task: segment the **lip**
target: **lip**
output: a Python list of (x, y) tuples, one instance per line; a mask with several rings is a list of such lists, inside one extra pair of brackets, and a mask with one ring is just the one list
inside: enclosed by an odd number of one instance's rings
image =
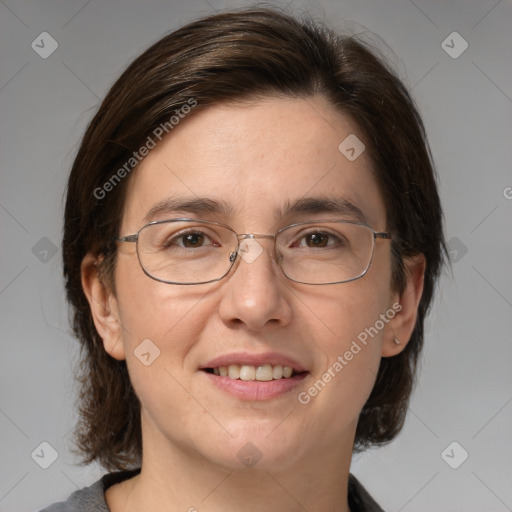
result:
[(215, 386), (219, 389), (237, 398), (247, 401), (258, 401), (269, 400), (283, 395), (289, 392), (302, 383), (302, 382), (309, 374), (309, 372), (303, 372), (292, 377), (269, 381), (244, 381), (237, 379), (233, 379), (204, 372), (201, 372), (210, 380), (211, 384)]
[(224, 355), (214, 358), (199, 368), (202, 370), (223, 366), (236, 365), (234, 364), (243, 365), (260, 366), (266, 364), (288, 366), (292, 368), (297, 373), (303, 372), (307, 371), (305, 367), (292, 358), (283, 354), (275, 352), (269, 352), (258, 354), (252, 354), (245, 352), (238, 352)]
[(217, 375), (205, 371), (201, 371), (210, 381), (212, 385), (229, 394), (242, 400), (251, 401), (258, 401), (269, 400), (284, 395), (299, 385), (310, 374), (302, 364), (289, 356), (275, 352), (268, 352), (257, 354), (245, 352), (237, 352), (216, 357), (200, 367), (200, 370), (214, 369), (220, 366), (241, 365), (261, 366), (266, 364), (287, 366), (292, 368), (295, 373), (292, 377), (269, 381), (245, 381)]

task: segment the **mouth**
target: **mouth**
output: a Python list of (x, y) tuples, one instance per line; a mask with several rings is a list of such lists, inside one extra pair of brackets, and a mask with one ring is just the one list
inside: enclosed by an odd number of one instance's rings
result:
[(219, 357), (209, 362), (199, 369), (208, 378), (210, 383), (224, 392), (243, 400), (250, 401), (268, 400), (286, 394), (298, 386), (310, 373), (305, 367), (288, 357), (281, 354), (271, 353), (255, 355), (246, 354), (235, 354)]
[(308, 372), (295, 370), (293, 367), (279, 364), (274, 365), (270, 364), (255, 365), (241, 364), (233, 364), (229, 365), (223, 365), (212, 368), (206, 368), (202, 370), (215, 376), (227, 377), (234, 380), (266, 382), (274, 380), (289, 379)]

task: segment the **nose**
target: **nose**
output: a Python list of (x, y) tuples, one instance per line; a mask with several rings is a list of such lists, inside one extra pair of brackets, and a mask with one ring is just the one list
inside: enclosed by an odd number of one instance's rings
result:
[(219, 314), (224, 322), (231, 325), (244, 324), (248, 329), (256, 331), (269, 326), (284, 327), (290, 323), (292, 316), (292, 310), (290, 302), (290, 294), (283, 275), (275, 258), (273, 237), (262, 237), (258, 242), (254, 237), (243, 238), (240, 244), (235, 266), (225, 280), (222, 291), (223, 295), (220, 303)]

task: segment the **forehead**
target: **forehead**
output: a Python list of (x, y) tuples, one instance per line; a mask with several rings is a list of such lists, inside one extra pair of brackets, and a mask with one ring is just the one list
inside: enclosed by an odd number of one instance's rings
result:
[[(354, 210), (360, 210), (372, 227), (382, 229), (385, 224), (385, 208), (374, 175), (370, 158), (364, 150), (357, 158), (353, 158), (362, 148), (363, 135), (354, 122), (321, 97), (300, 98), (276, 98), (241, 103), (219, 104), (200, 109), (181, 121), (146, 157), (130, 178), (125, 202), (123, 229), (136, 229), (155, 216), (172, 218), (172, 213), (181, 213), (177, 208), (165, 210), (165, 204), (175, 206), (186, 202), (199, 204), (198, 198), (217, 204), (215, 211), (208, 205), (199, 209), (197, 217), (206, 217), (210, 214), (238, 229), (269, 229), (289, 217), (292, 205), (322, 198), (347, 205)], [(307, 209), (301, 212), (296, 210), (292, 215), (303, 214)]]

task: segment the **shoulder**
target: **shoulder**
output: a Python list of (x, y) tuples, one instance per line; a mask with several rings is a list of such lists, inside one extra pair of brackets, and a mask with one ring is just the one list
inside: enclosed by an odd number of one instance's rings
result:
[(350, 474), (349, 476), (348, 489), (348, 498), (350, 510), (352, 512), (384, 512), (382, 508), (378, 505), (354, 475)]
[(43, 509), (39, 512), (109, 512), (105, 499), (105, 490), (114, 484), (119, 483), (140, 473), (140, 467), (139, 469), (116, 472), (107, 474), (90, 486), (76, 491), (71, 494), (66, 501), (54, 503)]

